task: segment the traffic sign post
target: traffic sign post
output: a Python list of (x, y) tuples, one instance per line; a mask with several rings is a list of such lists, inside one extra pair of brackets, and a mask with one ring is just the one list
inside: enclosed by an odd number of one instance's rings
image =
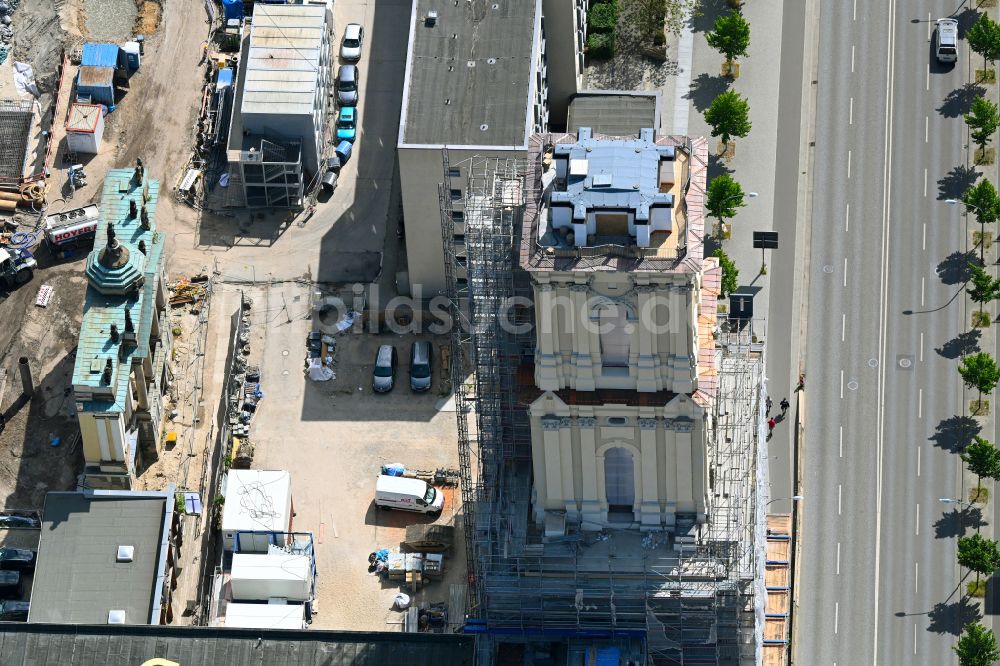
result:
[(778, 232), (770, 231), (753, 231), (753, 247), (762, 249), (762, 262), (760, 274), (766, 274), (767, 270), (765, 255), (765, 249), (778, 249), (779, 245), (778, 238)]

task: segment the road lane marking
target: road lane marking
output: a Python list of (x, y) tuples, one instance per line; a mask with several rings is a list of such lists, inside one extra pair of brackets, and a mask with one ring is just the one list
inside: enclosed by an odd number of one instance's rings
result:
[(844, 395), (844, 372), (845, 371), (841, 370), (840, 377), (840, 398), (843, 399)]
[(917, 459), (917, 477), (921, 477), (921, 456), (922, 446), (918, 446)]
[(839, 457), (842, 458), (843, 456), (843, 427), (839, 425)]
[(930, 42), (932, 31), (932, 16), (931, 12), (928, 13), (927, 30), (927, 38)]
[(843, 343), (845, 341), (846, 333), (846, 314), (842, 313), (842, 334), (841, 339)]
[(845, 232), (849, 232), (849, 215), (850, 209), (849, 204), (846, 205), (845, 220)]
[(852, 150), (848, 150), (847, 169), (847, 178), (850, 179), (851, 175)]
[(927, 195), (927, 183), (928, 171), (926, 167), (924, 170), (923, 192), (923, 196), (926, 197)]
[(838, 483), (838, 515), (842, 515), (842, 485)]
[(847, 288), (847, 259), (845, 256), (844, 263), (844, 267), (843, 286)]
[(919, 353), (919, 359), (922, 363), (923, 359), (924, 336), (923, 332), (922, 331), (920, 334)]
[(835, 602), (835, 608), (834, 629), (835, 634), (839, 633), (839, 602)]
[(851, 58), (851, 72), (854, 73), (855, 71), (855, 45), (852, 45)]
[[(849, 113), (849, 125), (853, 125), (853, 97), (850, 98)], [(853, 45), (852, 47), (852, 54), (853, 52)]]
[(853, 16), (852, 20), (856, 21), (857, 9), (857, 0), (853, 0)]
[(930, 74), (929, 69), (929, 62), (926, 67), (926, 90), (930, 91), (929, 90), (929, 78)]
[(923, 308), (925, 301), (925, 279), (923, 276), (921, 279), (921, 305)]
[(914, 589), (915, 593), (918, 592), (919, 586), (919, 563), (915, 561), (915, 582)]
[(922, 418), (922, 387), (918, 391), (918, 418)]
[[(896, 0), (889, 0), (887, 52), (887, 72), (885, 112), (883, 194), (883, 225), (881, 238), (882, 266), (880, 277), (879, 346), (880, 357), (885, 359), (887, 340), (888, 276), (890, 265), (888, 249), (891, 221), (891, 188), (893, 89), (894, 77), (894, 44), (896, 21)], [(874, 574), (874, 618), (879, 618), (880, 601), (879, 596), (881, 544), (881, 513), (883, 485), (882, 481), (884, 446), (884, 403), (885, 395), (886, 363), (881, 363), (878, 379), (878, 392), (876, 400), (877, 417), (876, 432), (876, 522), (874, 531), (876, 543)], [(879, 666), (879, 624), (877, 620), (873, 623), (873, 666)]]
[(925, 116), (925, 143), (929, 142), (929, 116)]
[(917, 627), (915, 623), (914, 625), (913, 646), (913, 652), (915, 656), (917, 653)]
[(922, 225), (922, 247), (923, 251), (926, 251), (926, 223), (925, 221)]
[(920, 505), (918, 502), (916, 505), (915, 532), (915, 536), (919, 536), (919, 531), (920, 509)]
[(836, 564), (836, 575), (840, 575), (840, 563), (841, 547), (841, 543), (839, 542), (837, 543)]

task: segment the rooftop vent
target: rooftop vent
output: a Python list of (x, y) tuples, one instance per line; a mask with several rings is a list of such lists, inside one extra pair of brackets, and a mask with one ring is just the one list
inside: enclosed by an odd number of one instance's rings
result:
[(588, 172), (589, 161), (585, 159), (570, 159), (570, 175), (575, 176), (586, 176)]
[(125, 562), (132, 562), (134, 558), (134, 546), (130, 545), (119, 545), (117, 548), (116, 561), (120, 563)]
[(438, 14), (436, 10), (432, 10), (427, 13), (425, 20), (425, 27), (433, 27), (437, 24)]
[(594, 187), (610, 187), (612, 184), (612, 175), (609, 173), (600, 173), (593, 176), (592, 185)]
[(108, 614), (108, 624), (125, 624), (125, 617), (126, 613), (125, 610), (110, 610)]

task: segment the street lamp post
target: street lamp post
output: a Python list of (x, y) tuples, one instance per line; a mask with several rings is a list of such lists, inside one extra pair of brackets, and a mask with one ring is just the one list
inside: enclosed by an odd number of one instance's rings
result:
[[(982, 212), (980, 208), (972, 204), (970, 204), (958, 199), (947, 199), (943, 202), (949, 205), (955, 205), (962, 204), (966, 209), (970, 209), (978, 213)], [(985, 258), (984, 254), (985, 248), (985, 222), (981, 222), (981, 235), (979, 245), (980, 245), (981, 259), (981, 263), (985, 264)]]
[(799, 495), (792, 495), (794, 496), (779, 498), (775, 498), (768, 501), (765, 505), (765, 511), (768, 506), (774, 502), (781, 501), (786, 501), (797, 502), (803, 500), (805, 496)]
[(939, 498), (939, 502), (946, 504), (958, 504), (962, 506), (973, 506), (974, 504), (973, 502), (969, 502), (954, 498)]

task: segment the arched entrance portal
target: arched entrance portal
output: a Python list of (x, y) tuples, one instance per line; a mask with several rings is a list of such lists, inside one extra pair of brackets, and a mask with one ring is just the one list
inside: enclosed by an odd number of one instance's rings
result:
[(634, 519), (635, 487), (635, 478), (633, 454), (630, 450), (622, 447), (615, 447), (607, 450), (604, 455), (605, 489), (608, 506), (608, 522), (621, 522), (632, 523)]

